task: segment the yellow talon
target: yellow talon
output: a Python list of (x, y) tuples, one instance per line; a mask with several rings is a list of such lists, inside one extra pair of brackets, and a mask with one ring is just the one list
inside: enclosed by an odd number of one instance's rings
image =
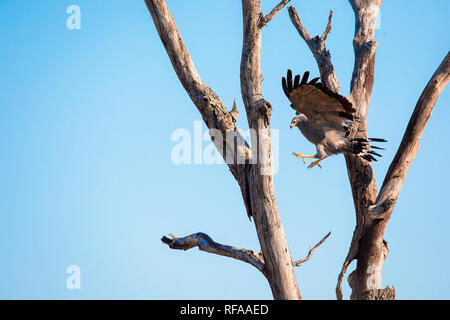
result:
[(308, 169), (309, 169), (315, 166), (316, 165), (318, 165), (320, 169), (321, 168), (322, 168), (320, 164), (318, 163), (321, 161), (329, 157), (330, 156), (326, 156), (324, 157), (323, 157), (311, 163), (308, 167)]
[(313, 162), (306, 168), (310, 169), (316, 165), (320, 167), (318, 168), (322, 168), (320, 164), (319, 165), (320, 159), (318, 160)]
[(304, 164), (305, 162), (306, 164), (305, 158), (315, 158), (314, 156), (308, 155), (304, 155), (299, 153), (293, 152), (293, 154), (297, 157), (301, 158)]

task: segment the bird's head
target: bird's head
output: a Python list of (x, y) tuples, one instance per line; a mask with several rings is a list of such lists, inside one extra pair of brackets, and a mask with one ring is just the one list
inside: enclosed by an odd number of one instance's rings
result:
[(298, 121), (295, 117), (291, 122), (290, 127), (291, 129), (297, 125)]
[(296, 117), (295, 116), (291, 122), (290, 127), (291, 129), (298, 125), (300, 114), (297, 114)]

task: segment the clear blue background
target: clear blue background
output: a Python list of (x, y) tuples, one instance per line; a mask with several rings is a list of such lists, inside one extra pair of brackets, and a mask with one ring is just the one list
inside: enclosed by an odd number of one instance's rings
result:
[[(183, 252), (170, 250), (159, 241), (162, 236), (171, 232), (181, 236), (200, 231), (207, 233), (219, 242), (258, 251), (259, 246), (253, 224), (247, 218), (238, 186), (225, 165), (173, 165), (170, 156), (175, 143), (169, 139), (174, 130), (182, 127), (192, 132), (195, 120), (202, 120), (176, 77), (143, 1), (62, 1), (0, 1), (0, 299), (31, 299), (271, 299), (268, 283), (253, 267), (239, 261), (194, 250)], [(317, 66), (309, 50), (292, 25), (285, 8), (264, 30), (262, 59), (264, 95), (273, 105), (272, 127), (280, 130), (280, 162), (275, 184), (279, 209), (293, 257), (299, 259), (330, 230), (332, 235), (307, 263), (295, 270), (301, 293), (305, 299), (334, 299), (337, 277), (348, 250), (356, 221), (343, 155), (327, 159), (321, 169), (308, 170), (291, 152), (313, 153), (315, 147), (289, 126), (293, 113), (281, 89), (280, 79), (288, 67), (299, 73), (308, 70), (318, 76)], [(450, 96), (448, 88), (440, 97), (421, 140), (421, 148), (411, 167), (386, 233), (390, 253), (383, 269), (383, 285), (394, 285), (399, 299), (450, 299), (450, 254), (448, 190)], [(384, 157), (374, 165), (379, 186), (398, 146), (416, 102), (429, 79), (449, 50), (449, 1), (384, 1), (381, 10), (380, 28), (375, 32), (377, 41), (376, 74), (368, 125), (370, 135), (389, 139)], [(240, 95), (239, 72), (242, 37), (241, 1), (172, 1), (168, 3), (203, 80), (217, 92), (225, 104), (231, 106), (235, 97), (241, 114), (238, 124), (242, 129), (248, 128)], [(293, 1), (311, 35), (323, 34), (330, 8), (334, 10), (333, 29), (327, 41), (341, 86), (341, 94), (348, 95), (353, 64), (354, 15), (347, 1)], [(68, 30), (66, 9), (71, 3), (81, 7), (81, 30)], [(68, 290), (66, 268), (73, 264), (81, 267), (81, 290)], [(262, 0), (263, 11), (268, 13), (279, 0)], [(344, 294), (347, 299), (351, 291), (344, 280)]]

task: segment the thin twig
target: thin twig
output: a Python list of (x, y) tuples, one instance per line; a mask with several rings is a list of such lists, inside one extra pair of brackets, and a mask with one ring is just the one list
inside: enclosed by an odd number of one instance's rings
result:
[(305, 41), (309, 41), (311, 38), (310, 34), (308, 33), (306, 29), (303, 25), (300, 19), (296, 9), (292, 6), (291, 6), (287, 8), (292, 22), (295, 27), (300, 35)]
[(253, 251), (245, 249), (241, 249), (226, 245), (214, 242), (207, 234), (199, 232), (199, 233), (192, 234), (185, 237), (180, 237), (170, 234), (171, 239), (165, 236), (160, 240), (172, 249), (179, 250), (188, 250), (195, 247), (199, 247), (199, 250), (219, 255), (233, 258), (251, 264), (264, 274), (264, 263), (262, 255), (254, 253)]
[(306, 258), (293, 262), (294, 267), (300, 266), (303, 263), (309, 260), (312, 256), (314, 252), (319, 246), (325, 242), (327, 238), (331, 235), (331, 230), (323, 239), (316, 244), (313, 248), (309, 250), (309, 252)]
[(315, 58), (320, 72), (322, 82), (331, 90), (337, 93), (339, 92), (339, 83), (332, 63), (330, 54), (325, 45), (325, 41), (331, 31), (332, 19), (333, 10), (330, 13), (326, 29), (321, 37), (317, 36), (311, 38), (311, 36), (303, 25), (295, 7), (291, 6), (288, 9), (291, 21), (301, 37), (305, 41)]
[(324, 41), (328, 38), (327, 37), (331, 31), (332, 25), (333, 10), (330, 10), (329, 18), (328, 19), (328, 23), (326, 29), (321, 37), (322, 41)]
[(336, 295), (338, 300), (342, 300), (343, 299), (342, 286), (342, 281), (347, 269), (348, 265), (349, 265), (349, 261), (346, 260), (343, 265), (340, 273), (338, 277), (338, 282), (336, 288)]
[(274, 8), (269, 14), (265, 15), (263, 14), (261, 18), (260, 27), (262, 27), (269, 23), (286, 5), (286, 4), (290, 2), (290, 0), (282, 0), (278, 5), (274, 7)]

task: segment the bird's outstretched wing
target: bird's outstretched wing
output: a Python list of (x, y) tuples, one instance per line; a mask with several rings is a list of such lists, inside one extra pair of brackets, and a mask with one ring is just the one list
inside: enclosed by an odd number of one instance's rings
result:
[(319, 78), (315, 78), (308, 82), (309, 72), (305, 72), (300, 81), (300, 75), (296, 75), (292, 80), (292, 71), (288, 69), (287, 76), (282, 78), (282, 86), (286, 95), (291, 102), (292, 108), (301, 113), (305, 114), (309, 121), (317, 126), (328, 126), (334, 128), (342, 128), (345, 122), (354, 120), (353, 114), (356, 110), (352, 107), (352, 103), (346, 98), (339, 94), (332, 91), (322, 83), (318, 82)]

